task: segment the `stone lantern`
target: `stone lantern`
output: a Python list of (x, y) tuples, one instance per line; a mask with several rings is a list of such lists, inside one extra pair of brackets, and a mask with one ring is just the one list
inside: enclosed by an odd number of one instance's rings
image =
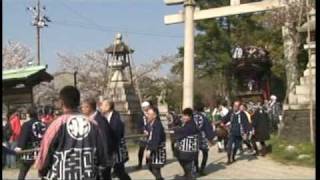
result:
[(111, 74), (111, 79), (108, 80), (111, 82), (117, 82), (128, 81), (128, 77), (126, 76), (131, 76), (131, 74), (129, 73), (125, 73), (131, 70), (130, 61), (130, 56), (134, 51), (127, 46), (122, 40), (122, 36), (119, 32), (116, 36), (114, 43), (104, 50), (107, 54), (108, 66), (112, 73)]
[(116, 35), (114, 43), (104, 50), (106, 51), (109, 71), (110, 76), (106, 78), (108, 78), (108, 85), (105, 92), (103, 94), (104, 98), (107, 98), (113, 100), (115, 104), (115, 110), (119, 112), (123, 121), (125, 122), (126, 130), (126, 134), (136, 133), (138, 121), (142, 121), (142, 112), (139, 99), (132, 82), (132, 77), (130, 61), (131, 61), (130, 56), (134, 51), (127, 46), (122, 40), (122, 35), (119, 33)]
[(315, 46), (316, 46), (315, 42), (316, 24), (315, 13), (316, 13), (314, 8), (312, 8), (312, 9), (308, 14), (310, 17), (310, 21), (305, 23), (300, 27), (296, 28), (298, 29), (298, 32), (305, 33), (309, 32), (308, 31), (308, 27), (310, 27), (310, 42), (305, 45), (304, 44), (304, 49), (309, 50), (307, 49), (311, 49), (311, 56), (309, 60), (308, 67), (310, 69), (315, 71), (315, 65), (316, 67), (315, 61), (316, 57), (315, 56)]

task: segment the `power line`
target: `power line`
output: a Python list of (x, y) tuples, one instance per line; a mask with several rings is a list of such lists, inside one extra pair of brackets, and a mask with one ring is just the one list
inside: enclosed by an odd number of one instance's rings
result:
[(103, 27), (95, 27), (87, 24), (83, 24), (75, 22), (61, 21), (53, 21), (51, 22), (57, 25), (67, 26), (76, 27), (77, 27), (85, 29), (97, 30), (103, 32), (120, 32), (125, 33), (123, 32), (130, 34), (142, 36), (148, 36), (159, 37), (176, 38), (183, 38), (183, 36), (173, 35), (169, 35), (154, 33), (143, 32), (131, 31), (124, 30), (118, 29), (112, 28), (114, 29)]
[[(73, 8), (68, 5), (62, 0), (60, 0), (61, 4), (67, 9), (71, 11), (76, 15), (90, 23), (88, 24), (91, 25), (95, 26), (95, 28), (91, 26), (86, 28), (84, 24), (80, 24), (76, 23), (72, 25), (80, 27), (82, 28), (93, 29), (105, 32), (125, 32), (131, 34), (146, 36), (164, 37), (177, 38), (183, 38), (183, 36), (171, 35), (155, 33), (144, 32), (134, 31), (130, 31), (126, 30), (129, 28), (125, 27), (116, 27), (100, 25), (90, 18), (89, 18)], [(62, 24), (72, 26), (70, 23), (66, 22), (62, 23), (59, 24), (62, 25)]]

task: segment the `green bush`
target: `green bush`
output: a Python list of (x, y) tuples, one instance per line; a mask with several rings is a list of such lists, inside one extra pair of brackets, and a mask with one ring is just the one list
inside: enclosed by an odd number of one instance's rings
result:
[[(299, 143), (295, 143), (289, 142), (283, 139), (281, 139), (275, 136), (271, 136), (271, 138), (269, 142), (272, 146), (272, 152), (271, 157), (276, 160), (283, 163), (287, 164), (302, 165), (302, 166), (315, 167), (315, 146), (312, 144), (308, 142)], [(295, 147), (294, 150), (290, 151), (286, 150), (287, 146), (288, 146), (291, 145)], [(308, 158), (298, 159), (298, 156), (303, 154), (309, 156)]]

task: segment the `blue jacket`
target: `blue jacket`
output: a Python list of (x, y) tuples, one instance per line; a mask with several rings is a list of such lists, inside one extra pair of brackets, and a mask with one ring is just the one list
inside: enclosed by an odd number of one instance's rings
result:
[(115, 145), (114, 136), (112, 132), (111, 128), (107, 120), (101, 113), (102, 112), (97, 111), (97, 113), (94, 118), (94, 120), (98, 123), (100, 130), (101, 130), (104, 137), (104, 141), (106, 144), (108, 148), (107, 149), (109, 156), (111, 156), (113, 152), (114, 152), (116, 148)]
[[(230, 116), (231, 127), (230, 130), (230, 135), (237, 136), (241, 136), (241, 133), (243, 132), (244, 133), (248, 133), (249, 129), (249, 123), (246, 114), (243, 112), (236, 112), (238, 113), (232, 112), (232, 114)], [(243, 131), (241, 132), (241, 131), (241, 125), (243, 129)]]
[(215, 133), (214, 133), (212, 125), (209, 123), (208, 119), (203, 113), (199, 112), (195, 112), (193, 117), (194, 117), (195, 122), (198, 126), (199, 130), (205, 133), (207, 139), (211, 140), (215, 137)]
[(121, 139), (124, 138), (125, 131), (125, 127), (124, 124), (121, 119), (120, 115), (117, 111), (113, 111), (110, 122), (109, 123), (111, 129), (111, 133), (114, 140), (112, 144), (113, 144), (114, 150), (117, 150), (120, 144)]
[[(164, 143), (166, 139), (166, 137), (162, 123), (158, 120), (155, 120), (153, 124), (148, 126), (150, 127), (148, 129), (149, 135), (147, 145), (147, 149), (151, 150), (152, 151), (156, 151), (162, 143)], [(151, 138), (150, 136), (151, 134)]]

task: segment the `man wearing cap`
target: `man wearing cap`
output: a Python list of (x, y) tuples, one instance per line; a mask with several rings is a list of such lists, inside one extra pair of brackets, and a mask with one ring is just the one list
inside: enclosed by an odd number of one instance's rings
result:
[(148, 131), (147, 114), (148, 111), (151, 105), (148, 101), (144, 101), (141, 105), (143, 111), (143, 115), (141, 123), (139, 125), (139, 133), (144, 134), (147, 136), (140, 139), (138, 155), (138, 164), (136, 168), (137, 169), (141, 169), (142, 167), (142, 162), (144, 153), (146, 146), (145, 146), (147, 139)]

